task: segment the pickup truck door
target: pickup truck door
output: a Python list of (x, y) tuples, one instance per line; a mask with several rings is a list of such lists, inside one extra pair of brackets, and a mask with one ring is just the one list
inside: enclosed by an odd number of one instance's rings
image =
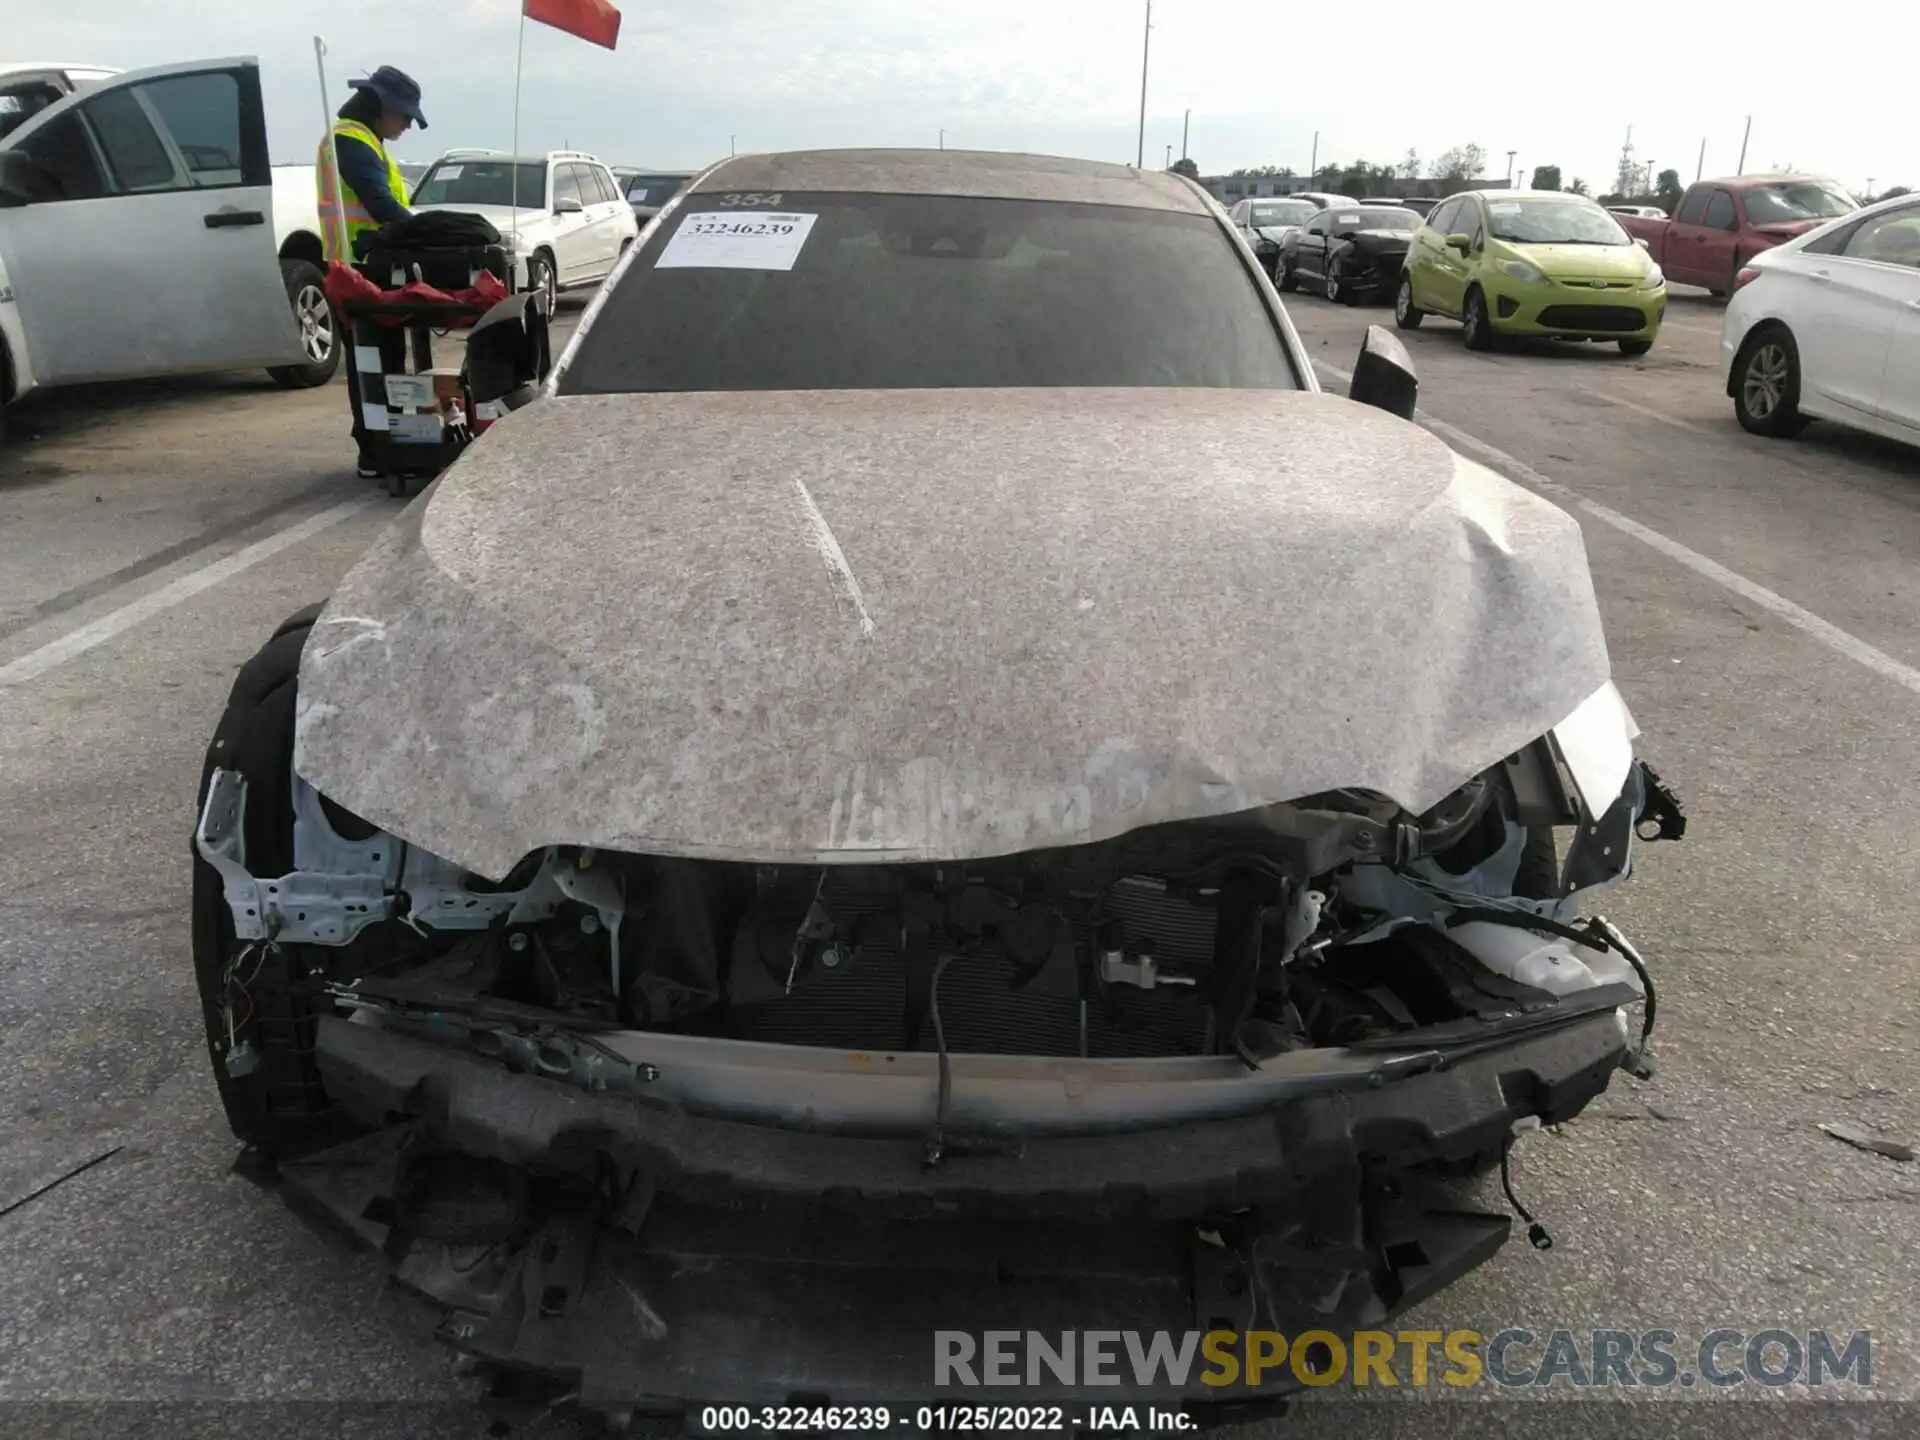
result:
[(1735, 269), (1735, 261), (1741, 217), (1736, 197), (1730, 192), (1716, 187), (1709, 196), (1699, 223), (1685, 228), (1690, 235), (1688, 262), (1691, 283), (1722, 293), (1730, 292)]
[(301, 363), (305, 358), (275, 250), (271, 220), (271, 179), (257, 62), (242, 59), (192, 62), (130, 72), (99, 82), (47, 108), (8, 137), (4, 147), (22, 154), (50, 178), (52, 196), (0, 211), (0, 245), (37, 382), (55, 384)]
[(1687, 191), (1671, 222), (1662, 227), (1659, 240), (1650, 247), (1669, 280), (1687, 284), (1699, 284), (1705, 272), (1698, 253), (1704, 239), (1701, 221), (1708, 204), (1717, 190), (1716, 186), (1695, 184)]

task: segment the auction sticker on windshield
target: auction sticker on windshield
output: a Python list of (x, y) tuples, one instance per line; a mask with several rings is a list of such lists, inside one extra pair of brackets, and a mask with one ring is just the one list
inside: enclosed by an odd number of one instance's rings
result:
[(777, 271), (793, 269), (817, 215), (758, 211), (695, 212), (685, 216), (656, 262), (656, 268), (720, 268)]

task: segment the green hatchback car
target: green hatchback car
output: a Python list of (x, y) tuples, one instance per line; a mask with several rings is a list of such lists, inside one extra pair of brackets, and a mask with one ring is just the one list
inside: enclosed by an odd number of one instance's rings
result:
[(1413, 239), (1395, 299), (1396, 320), (1402, 329), (1415, 329), (1428, 313), (1460, 320), (1468, 349), (1488, 350), (1504, 335), (1616, 343), (1627, 356), (1649, 351), (1664, 318), (1667, 296), (1664, 275), (1652, 258), (1601, 206), (1585, 196), (1546, 191), (1481, 191), (1458, 194), (1437, 205)]

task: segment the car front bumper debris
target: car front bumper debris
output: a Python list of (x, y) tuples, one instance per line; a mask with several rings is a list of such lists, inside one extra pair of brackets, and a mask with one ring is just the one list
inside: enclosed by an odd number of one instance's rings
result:
[[(715, 1404), (783, 1404), (797, 1395), (836, 1405), (1009, 1397), (934, 1387), (936, 1331), (1348, 1331), (1377, 1325), (1447, 1286), (1494, 1254), (1508, 1237), (1509, 1218), (1462, 1208), (1443, 1177), (1502, 1152), (1517, 1125), (1568, 1120), (1605, 1088), (1629, 1050), (1621, 1006), (1639, 998), (1629, 987), (1606, 986), (1473, 1034), (1399, 1035), (1366, 1072), (1250, 1113), (1153, 1129), (1070, 1135), (955, 1134), (935, 1166), (918, 1136), (817, 1133), (703, 1114), (629, 1094), (592, 1093), (447, 1045), (332, 1016), (319, 1021), (314, 1056), (331, 1095), (372, 1133), (281, 1166), (289, 1195), (387, 1255), (396, 1282), (443, 1307), (442, 1339), (480, 1361), (576, 1390), (581, 1407), (614, 1416)], [(1255, 1390), (1208, 1388), (1197, 1364), (1182, 1384), (1129, 1389), (1128, 1398), (1207, 1407), (1283, 1395), (1298, 1382), (1276, 1369)], [(1023, 1402), (1114, 1399), (1114, 1389), (1045, 1377), (1016, 1396)]]

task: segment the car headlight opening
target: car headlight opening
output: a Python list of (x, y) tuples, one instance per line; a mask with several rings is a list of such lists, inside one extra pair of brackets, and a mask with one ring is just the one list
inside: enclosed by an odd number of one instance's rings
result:
[(1523, 283), (1548, 283), (1549, 277), (1536, 266), (1527, 261), (1516, 259), (1500, 259), (1495, 262), (1495, 266), (1498, 271), (1510, 278)]
[(1664, 283), (1664, 273), (1657, 264), (1649, 262), (1646, 273), (1641, 282), (1640, 288), (1650, 290), (1660, 288)]

